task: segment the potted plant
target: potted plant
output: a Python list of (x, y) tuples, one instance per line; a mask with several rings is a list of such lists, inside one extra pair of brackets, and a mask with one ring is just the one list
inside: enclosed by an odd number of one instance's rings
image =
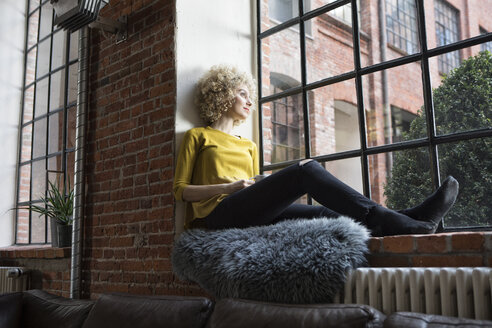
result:
[(44, 206), (33, 205), (23, 206), (18, 208), (25, 209), (45, 215), (50, 218), (52, 246), (55, 247), (66, 247), (71, 246), (73, 216), (73, 210), (74, 190), (70, 188), (70, 182), (68, 182), (69, 191), (68, 195), (65, 195), (64, 190), (60, 191), (59, 187), (50, 181), (49, 181), (49, 187), (47, 197), (42, 197), (40, 198)]

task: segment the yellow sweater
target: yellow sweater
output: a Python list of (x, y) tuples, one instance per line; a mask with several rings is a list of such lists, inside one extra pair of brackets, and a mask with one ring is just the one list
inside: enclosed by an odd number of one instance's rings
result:
[[(234, 136), (208, 126), (190, 129), (186, 132), (178, 155), (174, 183), (174, 195), (177, 200), (182, 200), (182, 194), (185, 187), (189, 185), (206, 185), (228, 183), (243, 179), (249, 179), (260, 173), (256, 144), (248, 139)], [(206, 217), (228, 194), (219, 194), (209, 199), (196, 202), (188, 203), (185, 223), (185, 227), (189, 227), (189, 223), (194, 219)]]

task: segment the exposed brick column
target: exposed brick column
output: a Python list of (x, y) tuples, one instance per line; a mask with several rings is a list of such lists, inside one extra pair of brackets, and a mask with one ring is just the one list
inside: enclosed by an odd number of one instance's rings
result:
[(101, 16), (117, 19), (122, 15), (128, 15), (128, 39), (118, 45), (114, 36), (95, 30), (91, 30), (88, 142), (86, 173), (88, 190), (85, 209), (83, 255), (83, 297), (96, 297), (101, 293), (116, 291), (140, 294), (203, 294), (197, 287), (191, 287), (176, 280), (172, 273), (170, 256), (174, 237), (174, 202), (172, 192), (174, 165), (174, 139), (176, 92), (175, 47), (175, 1), (149, 1), (113, 1), (102, 11)]

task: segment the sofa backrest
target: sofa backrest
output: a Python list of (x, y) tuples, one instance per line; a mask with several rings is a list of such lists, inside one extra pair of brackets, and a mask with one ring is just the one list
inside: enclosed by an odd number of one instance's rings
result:
[(278, 328), (299, 327), (319, 328), (332, 327), (383, 327), (385, 316), (380, 312), (368, 306), (361, 305), (339, 304), (318, 304), (304, 305), (280, 304), (234, 299), (224, 299), (217, 301), (213, 313), (208, 323), (207, 328), (226, 328), (233, 327), (237, 328), (260, 327)]
[(204, 327), (213, 309), (213, 302), (206, 298), (199, 297), (159, 296), (143, 296), (123, 294), (109, 294), (100, 296), (86, 320), (82, 328), (127, 328), (150, 327), (199, 328)]
[(93, 306), (93, 301), (85, 300), (74, 300), (61, 297), (50, 294), (41, 290), (30, 290), (23, 293), (22, 300), (22, 304), (21, 327), (26, 328), (79, 328), (81, 327)]
[(15, 292), (17, 293), (4, 294), (0, 294), (0, 327), (12, 327), (14, 328), (19, 327), (21, 317), (22, 303), (22, 292)]

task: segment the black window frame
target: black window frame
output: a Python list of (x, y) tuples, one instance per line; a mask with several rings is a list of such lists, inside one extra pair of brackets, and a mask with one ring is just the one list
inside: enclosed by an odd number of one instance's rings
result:
[[(25, 42), (23, 89), (22, 90), (21, 130), (19, 142), (16, 202), (16, 207), (21, 207), (33, 204), (42, 204), (38, 196), (33, 194), (33, 164), (44, 162), (45, 176), (45, 186), (44, 197), (47, 196), (48, 183), (50, 174), (57, 174), (62, 184), (66, 185), (68, 181), (73, 182), (73, 179), (67, 176), (67, 158), (74, 155), (75, 147), (67, 148), (68, 128), (68, 119), (69, 109), (75, 113), (77, 103), (76, 99), (69, 104), (70, 68), (78, 63), (78, 56), (70, 61), (71, 47), (71, 33), (55, 26), (54, 23), (55, 13), (52, 9), (51, 26), (50, 32), (40, 38), (42, 14), (42, 7), (50, 5), (48, 0), (26, 0), (26, 6), (27, 10), (25, 30), (26, 35)], [(38, 77), (38, 59), (39, 51), (36, 51), (36, 55), (33, 81), (26, 85), (27, 81), (28, 54), (41, 43), (48, 40), (50, 44), (49, 63), (48, 72)], [(63, 113), (62, 136), (62, 148), (50, 153), (50, 118)], [(39, 245), (50, 244), (48, 233), (48, 218), (44, 217), (44, 242), (32, 242), (32, 227), (33, 215), (29, 210), (28, 243), (18, 241), (19, 210), (15, 212), (15, 245)], [(59, 72), (64, 72), (63, 105), (56, 108), (50, 109), (52, 76)], [(44, 155), (33, 158), (35, 133), (34, 124), (46, 118), (45, 145)], [(53, 41), (56, 33), (64, 33), (65, 43), (65, 58), (62, 65), (53, 68)], [(46, 113), (36, 116), (36, 99), (37, 95), (36, 84), (44, 79), (48, 80), (47, 94)], [(30, 165), (29, 201), (20, 201), (21, 183), (21, 168), (26, 165)], [(22, 145), (22, 130), (32, 124), (31, 137), (31, 152), (29, 160), (23, 161), (22, 156), (23, 152)], [(34, 87), (32, 119), (24, 122), (25, 94), (30, 87)], [(29, 24), (31, 17), (37, 12), (39, 12), (36, 41), (29, 48)], [(49, 160), (58, 156), (61, 158), (61, 170), (49, 170)]]
[[(361, 159), (362, 178), (364, 195), (371, 198), (368, 156), (396, 151), (426, 147), (429, 151), (432, 184), (434, 189), (441, 185), (438, 151), (438, 145), (481, 138), (492, 137), (492, 128), (484, 128), (476, 130), (442, 135), (438, 135), (436, 129), (432, 91), (429, 59), (448, 53), (484, 43), (492, 40), (492, 33), (477, 36), (429, 49), (427, 42), (427, 32), (423, 0), (416, 0), (418, 26), (420, 45), (420, 52), (365, 67), (361, 67), (360, 35), (361, 31), (358, 16), (358, 7), (357, 0), (337, 0), (309, 12), (303, 13), (303, 0), (299, 0), (299, 16), (293, 18), (262, 32), (261, 28), (262, 14), (260, 9), (262, 0), (257, 0), (256, 6), (257, 30), (257, 60), (259, 123), (259, 146), (260, 168), (261, 172), (277, 170), (299, 162), (303, 159), (312, 158), (322, 163), (332, 161), (357, 157)], [(363, 97), (362, 78), (367, 75), (414, 62), (421, 62), (422, 76), (427, 134), (425, 138), (369, 147), (367, 142), (366, 119)], [(355, 78), (359, 123), (360, 149), (319, 156), (311, 156), (310, 127), (308, 105), (308, 93), (315, 89)], [(313, 18), (350, 3), (352, 7), (352, 15), (354, 70), (349, 72), (323, 79), (319, 81), (307, 83), (307, 72), (305, 22)], [(264, 104), (298, 93), (302, 93), (305, 149), (304, 157), (297, 160), (264, 165), (263, 138), (263, 121), (262, 108)], [(262, 40), (276, 33), (297, 25), (299, 26), (301, 69), (301, 85), (291, 88), (280, 93), (266, 96), (262, 96)], [(438, 231), (491, 230), (492, 226), (452, 228), (443, 228), (442, 222)]]

